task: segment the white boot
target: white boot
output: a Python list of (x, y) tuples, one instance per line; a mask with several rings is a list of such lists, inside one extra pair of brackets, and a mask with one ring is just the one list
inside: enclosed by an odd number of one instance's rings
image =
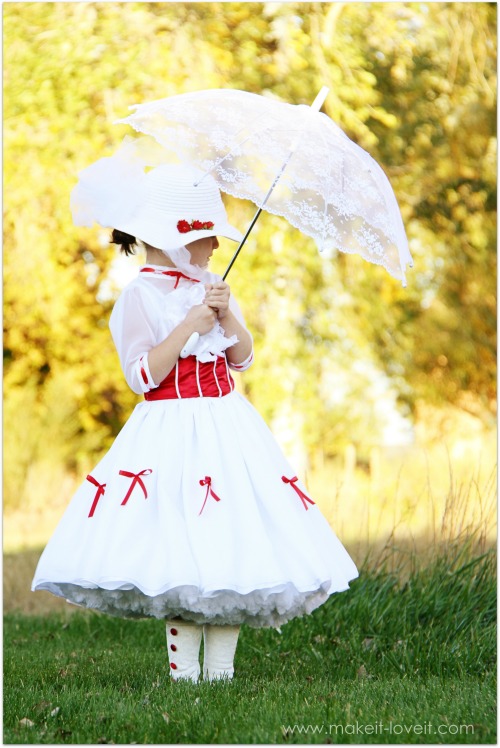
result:
[(204, 625), (203, 629), (204, 639), (204, 651), (203, 674), (205, 680), (232, 679), (234, 672), (233, 662), (240, 628), (239, 626), (228, 626)]
[(190, 623), (182, 621), (166, 621), (166, 632), (170, 671), (173, 680), (190, 680), (197, 683), (200, 674), (199, 651), (200, 650), (202, 631), (202, 626), (194, 623)]

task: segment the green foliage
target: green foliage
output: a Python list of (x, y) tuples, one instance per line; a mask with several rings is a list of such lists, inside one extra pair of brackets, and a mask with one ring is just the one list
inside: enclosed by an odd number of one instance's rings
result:
[[(373, 14), (367, 56), (377, 75), (383, 106), (392, 110), (399, 121), (391, 138), (375, 117), (368, 122), (378, 141), (377, 148), (402, 199), (402, 205), (418, 273), (409, 274), (409, 288), (403, 297), (398, 294), (382, 317), (366, 315), (378, 358), (390, 375), (402, 364), (408, 387), (399, 389), (413, 405), (419, 400), (439, 405), (449, 402), (492, 423), (496, 404), (496, 38), (496, 6), (489, 4), (398, 5), (391, 30)], [(381, 291), (378, 283), (370, 294), (370, 279), (363, 268), (366, 307), (374, 308)]]
[[(57, 453), (71, 468), (74, 453), (90, 448), (98, 457), (116, 434), (137, 399), (124, 382), (106, 325), (114, 298), (101, 292), (116, 255), (107, 245), (107, 232), (73, 227), (67, 205), (79, 169), (112, 152), (130, 129), (112, 124), (135, 103), (202, 88), (229, 87), (273, 94), (295, 103), (310, 103), (322, 84), (331, 88), (324, 110), (385, 167), (400, 202), (416, 264), (405, 291), (380, 269), (349, 256), (322, 261), (311, 241), (272, 216), (262, 216), (229, 280), (255, 336), (257, 365), (244, 376), (244, 390), (271, 423), (285, 404), (300, 413), (308, 449), (332, 455), (349, 439), (364, 448), (379, 440), (384, 418), (375, 415), (376, 383), (382, 376), (398, 397), (404, 414), (417, 413), (419, 403), (453, 404), (488, 422), (495, 405), (496, 5), (485, 3), (130, 3), (9, 3), (4, 6), (4, 158), (5, 192), (4, 284), (6, 433), (20, 413), (28, 431), (38, 422), (37, 408), (50, 412), (54, 388), (61, 381), (68, 430), (61, 439), (75, 446)], [(252, 215), (251, 207), (228, 201), (232, 221), (244, 227)], [(52, 434), (63, 417), (54, 413), (54, 424), (43, 421)], [(230, 256), (223, 248), (219, 270)], [(35, 389), (22, 398), (27, 383)], [(20, 475), (22, 467), (7, 467)]]

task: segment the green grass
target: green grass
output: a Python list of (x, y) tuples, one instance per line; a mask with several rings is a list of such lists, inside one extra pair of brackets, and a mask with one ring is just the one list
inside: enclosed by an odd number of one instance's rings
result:
[[(427, 567), (405, 575), (404, 583), (393, 572), (364, 570), (348, 592), (335, 596), (311, 615), (285, 625), (281, 632), (243, 627), (235, 661), (236, 673), (233, 683), (173, 683), (169, 681), (163, 623), (159, 621), (123, 621), (88, 612), (36, 616), (8, 613), (4, 625), (4, 743), (131, 744), (300, 743), (496, 743), (496, 566), (493, 552), (472, 558), (459, 546)], [(20, 724), (25, 717), (34, 725)]]

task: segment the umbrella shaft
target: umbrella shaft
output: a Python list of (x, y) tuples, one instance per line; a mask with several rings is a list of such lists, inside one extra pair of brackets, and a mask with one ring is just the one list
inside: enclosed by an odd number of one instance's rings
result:
[(279, 172), (275, 178), (261, 205), (255, 214), (247, 230), (223, 276), (222, 280), (225, 280), (238, 256), (245, 242), (270, 196), (286, 167), (294, 151), (292, 150), (288, 155), (281, 167)]
[(257, 220), (259, 216), (262, 211), (262, 206), (257, 211), (252, 220), (244, 236), (232, 258), (230, 263), (227, 268), (223, 276), (222, 280), (224, 281), (229, 273), (235, 261), (245, 242)]

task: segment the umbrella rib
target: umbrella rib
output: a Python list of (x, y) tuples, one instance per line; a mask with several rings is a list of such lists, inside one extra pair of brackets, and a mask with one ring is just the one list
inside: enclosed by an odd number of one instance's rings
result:
[[(208, 174), (215, 170), (229, 157), (233, 154), (234, 150), (246, 144), (246, 143), (257, 135), (260, 136), (267, 131), (273, 130), (273, 125), (269, 125), (259, 130), (252, 132), (248, 136), (238, 143), (232, 146), (228, 152), (223, 156), (219, 158), (209, 170), (205, 172), (204, 176), (197, 182), (196, 181), (195, 186), (198, 186)], [(292, 149), (285, 162), (285, 166), (288, 162), (288, 161), (294, 150), (292, 145)], [(264, 200), (263, 206), (268, 198), (272, 189), (270, 191)], [(279, 174), (278, 178), (282, 175), (283, 168)], [(273, 183), (273, 187), (275, 186), (277, 179)], [(293, 133), (293, 129), (289, 131)], [(239, 132), (244, 129), (243, 127)]]
[[(219, 167), (228, 157), (232, 155), (235, 148), (239, 148), (257, 134), (260, 135), (267, 130), (271, 130), (273, 126), (269, 125), (256, 131), (254, 130), (245, 138), (237, 144), (232, 146), (226, 154), (217, 160), (215, 164), (205, 174), (195, 185), (196, 186), (211, 172)], [(258, 121), (262, 115), (256, 114), (255, 116), (235, 133), (233, 140), (243, 131), (253, 127), (254, 123)]]
[[(234, 150), (242, 146), (253, 137), (256, 133), (252, 133), (235, 145), (231, 147), (229, 151), (223, 156), (219, 158), (209, 170), (205, 172), (204, 176), (197, 182), (196, 181), (195, 186), (198, 186), (208, 174), (219, 167), (228, 157), (232, 155)], [(259, 131), (259, 133), (263, 131)]]
[(296, 149), (292, 149), (283, 163), (280, 169), (266, 195), (261, 205), (258, 209), (253, 218), (243, 238), (233, 256), (233, 257), (224, 274), (222, 280), (225, 280), (227, 276), (238, 256), (247, 238), (261, 213), (277, 183), (278, 182), (295, 150)]

